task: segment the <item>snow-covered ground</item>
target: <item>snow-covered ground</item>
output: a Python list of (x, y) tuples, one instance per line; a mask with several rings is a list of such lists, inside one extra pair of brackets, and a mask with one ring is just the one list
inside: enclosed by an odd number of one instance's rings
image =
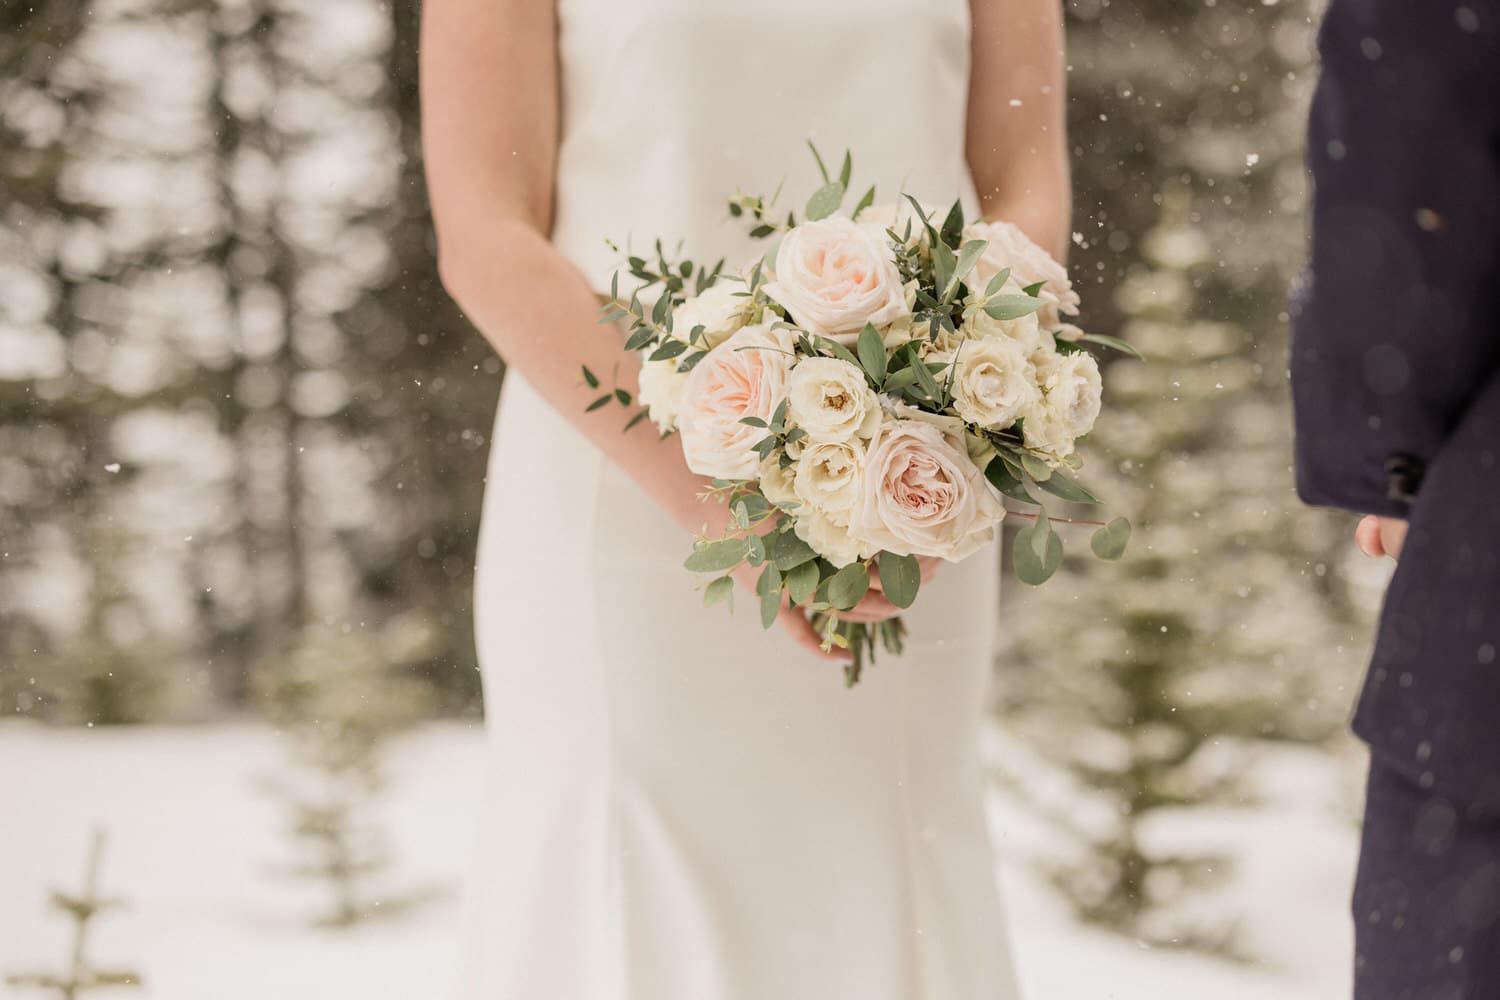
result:
[[(144, 974), (145, 988), (133, 994), (152, 1000), (445, 1000), (451, 982), (459, 885), (468, 853), (483, 749), (477, 726), (433, 724), (398, 742), (392, 756), (394, 782), (384, 808), (396, 856), (396, 887), (438, 888), (436, 898), (414, 911), (346, 932), (309, 930), (310, 889), (273, 875), (289, 848), (279, 807), (256, 787), (259, 779), (283, 766), (283, 752), (270, 730), (252, 724), (64, 731), (8, 722), (0, 732), (0, 973), (57, 967), (66, 950), (67, 924), (43, 909), (48, 887), (72, 888), (79, 881), (91, 827), (108, 828), (103, 888), (129, 899), (130, 909), (100, 919), (92, 951), (101, 964), (133, 966)], [(1257, 962), (1240, 964), (1158, 950), (1075, 925), (1060, 902), (1020, 860), (1038, 836), (1036, 826), (998, 792), (993, 805), (1002, 871), (1027, 1000), (1334, 1000), (1347, 993), (1350, 938), (1344, 906), (1353, 864), (1354, 832), (1347, 810), (1348, 769), (1316, 751), (1286, 750), (1270, 760), (1272, 801), (1255, 811), (1204, 817), (1191, 829), (1205, 844), (1230, 848), (1239, 862), (1233, 897)]]

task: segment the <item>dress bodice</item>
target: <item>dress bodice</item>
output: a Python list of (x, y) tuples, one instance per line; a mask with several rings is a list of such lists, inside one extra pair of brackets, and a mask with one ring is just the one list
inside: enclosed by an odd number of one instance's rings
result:
[(558, 0), (562, 112), (554, 241), (601, 288), (619, 262), (604, 240), (645, 250), (659, 236), (705, 262), (728, 255), (731, 264), (755, 252), (742, 223), (729, 217), (726, 200), (737, 191), (769, 196), (785, 180), (780, 209), (796, 208), (821, 183), (805, 141), (815, 141), (834, 171), (845, 148), (852, 150), (855, 168), (849, 205), (875, 183), (878, 202), (892, 202), (904, 191), (942, 203), (960, 195), (973, 207), (973, 187), (963, 153), (970, 60), (969, 0), (632, 0)]

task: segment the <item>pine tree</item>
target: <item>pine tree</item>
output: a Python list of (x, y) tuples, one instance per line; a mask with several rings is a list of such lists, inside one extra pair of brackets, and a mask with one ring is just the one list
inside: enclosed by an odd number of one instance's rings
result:
[(89, 956), (90, 932), (96, 919), (103, 913), (125, 906), (122, 900), (102, 897), (99, 890), (105, 834), (97, 829), (92, 837), (83, 888), (78, 894), (55, 889), (51, 896), (51, 906), (73, 922), (73, 936), (66, 968), (59, 973), (30, 973), (8, 976), (6, 982), (13, 988), (50, 994), (60, 1000), (79, 1000), (84, 994), (124, 987), (140, 987), (141, 976), (133, 971), (100, 969)]
[(285, 806), (301, 860), (283, 868), (290, 875), (322, 885), (328, 902), (315, 922), (325, 927), (349, 927), (376, 915), (391, 916), (416, 903), (425, 893), (391, 889), (387, 883), (389, 860), (376, 811), (385, 785), (384, 759), (389, 740), (426, 716), (431, 705), (430, 691), (409, 669), (427, 655), (433, 637), (419, 622), (399, 619), (378, 630), (322, 624), (309, 625), (283, 662), (264, 665), (256, 675), (261, 708), (287, 741), (294, 769), (267, 779), (266, 786)]
[[(1120, 564), (1074, 563), (1042, 592), (1015, 594), (999, 684), (1007, 726), (1066, 778), (1076, 802), (1051, 816), (1070, 849), (1046, 863), (1081, 917), (1155, 944), (1234, 950), (1233, 915), (1211, 927), (1194, 910), (1208, 888), (1229, 874), (1227, 857), (1176, 851), (1162, 834), (1185, 809), (1249, 803), (1241, 776), (1256, 740), (1325, 738), (1341, 725), (1357, 664), (1356, 603), (1335, 586), (1325, 567), (1347, 540), (1347, 524), (1302, 510), (1292, 491), (1285, 368), (1285, 297), (1300, 251), (1302, 82), (1310, 58), (1311, 24), (1303, 4), (1121, 5), (1099, 2), (1072, 5), (1073, 133), (1092, 145), (1076, 149), (1078, 275), (1089, 329), (1122, 335), (1148, 358), (1115, 362), (1106, 373), (1106, 409), (1087, 451), (1091, 481), (1138, 529), (1130, 552)], [(1038, 786), (1037, 774), (1006, 773), (1002, 778), (1024, 792)]]

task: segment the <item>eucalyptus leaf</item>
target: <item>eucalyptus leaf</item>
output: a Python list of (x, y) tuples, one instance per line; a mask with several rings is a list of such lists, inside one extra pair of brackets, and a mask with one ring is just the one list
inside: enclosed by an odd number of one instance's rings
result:
[(599, 380), (595, 374), (586, 366), (581, 366), (584, 379), (589, 387), (597, 389), (600, 384)]
[(957, 262), (952, 250), (944, 243), (940, 241), (932, 245), (932, 261), (934, 276), (934, 282), (938, 290), (943, 290), (947, 289), (954, 274)]
[(1110, 561), (1118, 560), (1123, 556), (1131, 536), (1131, 526), (1128, 520), (1122, 517), (1113, 520), (1095, 532), (1091, 539), (1091, 548), (1098, 558)]
[(907, 194), (905, 198), (914, 208), (924, 228), (933, 244), (937, 244), (940, 240), (938, 231), (931, 223), (927, 212), (914, 196)]
[(592, 412), (601, 408), (615, 399), (613, 393), (608, 393), (596, 399), (585, 408), (585, 412)]
[(786, 572), (787, 591), (791, 601), (799, 605), (805, 605), (811, 600), (820, 581), (820, 571), (816, 560), (808, 560)]
[(1045, 484), (1054, 474), (1053, 468), (1041, 459), (1028, 453), (1022, 453), (1021, 458), (1022, 466), (1027, 475), (1039, 485)]
[(729, 538), (721, 540), (701, 541), (695, 544), (693, 553), (685, 560), (684, 565), (688, 570), (695, 572), (724, 572), (737, 566), (746, 559), (748, 552), (748, 541), (743, 538)]
[(858, 356), (865, 370), (878, 386), (886, 377), (888, 361), (882, 337), (873, 325), (867, 323), (859, 335), (857, 345)]
[(856, 561), (842, 568), (830, 578), (827, 584), (827, 594), (830, 604), (841, 611), (853, 608), (868, 592), (870, 584), (868, 570), (862, 562)]
[(1016, 575), (1022, 582), (1035, 586), (1047, 582), (1060, 566), (1063, 558), (1062, 540), (1052, 528), (1043, 511), (1034, 523), (1020, 530), (1016, 535), (1013, 551), (1013, 559)]
[(1012, 295), (998, 295), (988, 300), (985, 306), (985, 311), (991, 318), (1001, 321), (1014, 320), (1037, 312), (1043, 305), (1042, 300), (1031, 296), (1010, 294)]
[(997, 296), (1001, 291), (1011, 275), (1011, 269), (1008, 267), (1002, 269), (991, 279), (986, 288), (985, 295), (987, 299)]
[(816, 560), (818, 554), (792, 530), (788, 529), (773, 536), (769, 549), (771, 559), (781, 571), (786, 572)]
[(843, 345), (836, 341), (824, 336), (815, 336), (814, 343), (817, 349), (821, 351), (827, 351), (835, 356), (851, 364), (860, 365), (859, 359)]
[(1026, 490), (1023, 480), (1012, 471), (1008, 463), (998, 455), (990, 461), (985, 470), (986, 479), (1003, 495), (1027, 504), (1040, 506), (1039, 502)]
[(846, 190), (852, 178), (852, 156), (850, 151), (846, 150), (840, 173), (839, 182)]
[(961, 201), (955, 200), (942, 226), (941, 235), (942, 242), (950, 247), (957, 246), (961, 238), (965, 220)]
[[(965, 243), (961, 248), (958, 256), (954, 274), (950, 282), (954, 287), (959, 282), (964, 281), (982, 256), (988, 245), (987, 241), (979, 240), (975, 240)], [(952, 296), (945, 294), (945, 299)]]
[(857, 204), (851, 216), (851, 220), (857, 221), (861, 213), (872, 205), (876, 196), (876, 187), (872, 185), (861, 198)]
[(1038, 487), (1069, 502), (1096, 505), (1103, 502), (1070, 477), (1053, 469), (1050, 476), (1044, 480), (1038, 480)]
[(667, 360), (680, 356), (688, 350), (689, 345), (680, 340), (672, 339), (666, 339), (647, 359), (652, 361)]
[(919, 562), (915, 556), (883, 552), (878, 558), (878, 570), (882, 590), (891, 603), (902, 609), (909, 608), (915, 600), (921, 583)]
[(734, 581), (731, 576), (726, 575), (715, 579), (708, 584), (704, 591), (704, 606), (710, 606), (727, 601), (733, 593)]
[(827, 168), (825, 162), (815, 144), (809, 139), (807, 145), (815, 159), (819, 171), (825, 183), (829, 183), (831, 179)]
[(934, 373), (926, 362), (913, 365), (912, 369), (916, 374), (917, 383), (930, 400), (942, 403), (943, 393), (934, 378)]
[[(924, 367), (930, 379), (932, 375), (944, 369), (946, 365), (940, 362), (918, 362), (920, 363), (903, 368), (890, 374), (884, 382), (884, 391), (895, 392), (912, 385), (919, 380), (918, 367)], [(933, 387), (937, 387), (934, 380)]]
[(1113, 336), (1101, 334), (1085, 334), (1079, 339), (1085, 342), (1101, 344), (1112, 348), (1138, 360), (1145, 360), (1144, 355), (1130, 344)]
[(824, 186), (814, 193), (807, 203), (805, 213), (808, 221), (817, 221), (834, 215), (841, 205), (846, 192), (842, 183), (835, 181)]
[(781, 607), (781, 594), (782, 580), (780, 571), (772, 564), (767, 563), (757, 581), (756, 589), (760, 599), (760, 614), (762, 626), (768, 629), (775, 623)]
[(641, 327), (633, 332), (624, 344), (626, 351), (635, 351), (640, 350), (652, 344), (656, 339), (656, 333), (651, 327)]

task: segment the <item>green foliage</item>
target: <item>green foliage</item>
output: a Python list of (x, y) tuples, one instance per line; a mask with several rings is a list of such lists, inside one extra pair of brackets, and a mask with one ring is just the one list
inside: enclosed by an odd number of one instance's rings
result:
[(328, 904), (315, 923), (334, 928), (353, 926), (375, 915), (394, 916), (426, 895), (408, 890), (394, 892), (378, 883), (388, 863), (373, 811), (384, 786), (384, 761), (389, 740), (432, 712), (432, 692), (411, 670), (425, 658), (435, 637), (420, 622), (398, 619), (377, 630), (317, 625), (306, 630), (285, 660), (266, 665), (258, 673), (257, 693), (262, 710), (286, 739), (295, 770), (268, 778), (265, 785), (286, 807), (293, 839), (305, 856), (284, 869), (290, 875), (320, 883), (327, 892)]
[(96, 830), (92, 837), (83, 888), (78, 894), (54, 889), (50, 901), (50, 906), (72, 922), (73, 932), (67, 968), (60, 972), (37, 972), (8, 975), (5, 981), (10, 987), (25, 992), (45, 993), (60, 1000), (78, 1000), (85, 995), (122, 988), (140, 988), (142, 976), (131, 970), (98, 968), (90, 956), (90, 938), (95, 920), (104, 913), (123, 908), (123, 900), (101, 897), (99, 886), (105, 837), (102, 830)]
[[(1342, 519), (1301, 510), (1291, 488), (1286, 387), (1284, 293), (1302, 256), (1304, 98), (1311, 81), (1313, 13), (1306, 4), (1204, 6), (1154, 2), (1131, 5), (1071, 4), (1069, 58), (1076, 199), (1073, 274), (1092, 278), (1080, 285), (1092, 327), (1120, 333), (1083, 341), (1124, 352), (1104, 370), (1110, 409), (1089, 440), (1090, 486), (1136, 525), (1131, 556), (1121, 561), (1062, 562), (1056, 587), (1074, 598), (1060, 603), (1050, 593), (1012, 592), (999, 683), (1005, 727), (1037, 752), (1025, 774), (999, 767), (998, 777), (1024, 794), (1059, 780), (1078, 792), (1067, 814), (1053, 814), (1039, 797), (1031, 802), (1056, 834), (1045, 865), (1080, 917), (1152, 945), (1234, 951), (1234, 912), (1211, 896), (1233, 873), (1226, 857), (1173, 849), (1167, 831), (1193, 808), (1234, 808), (1248, 801), (1240, 782), (1263, 739), (1323, 740), (1342, 727), (1359, 659), (1362, 611), (1331, 569), (1349, 542)], [(1093, 554), (1108, 561), (1128, 537), (1128, 526), (1112, 521), (1093, 534)], [(991, 463), (990, 480), (1014, 491), (1019, 471)], [(1226, 915), (1218, 924), (1202, 920), (1205, 905)]]

